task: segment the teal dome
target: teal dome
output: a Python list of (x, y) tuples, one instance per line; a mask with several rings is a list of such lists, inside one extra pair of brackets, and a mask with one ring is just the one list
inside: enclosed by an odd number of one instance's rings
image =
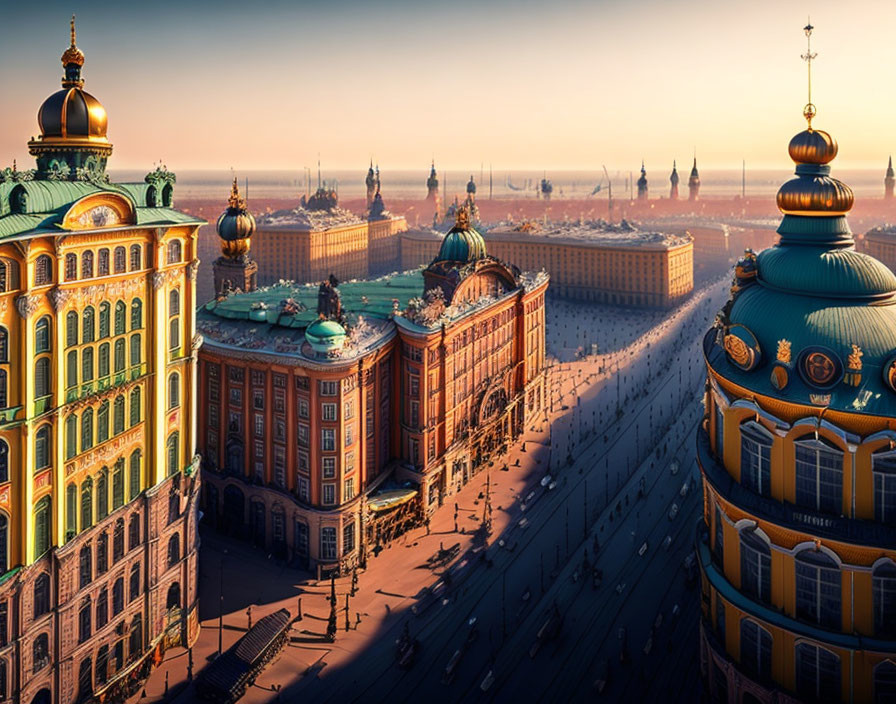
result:
[(434, 261), (459, 262), (467, 263), (483, 258), (487, 255), (485, 241), (481, 234), (470, 225), (469, 214), (465, 206), (458, 209), (456, 224), (448, 233), (443, 240), (438, 254)]
[(347, 335), (345, 329), (337, 322), (330, 320), (319, 319), (308, 326), (305, 332), (305, 336), (314, 351), (318, 353), (325, 354), (340, 350), (344, 345)]

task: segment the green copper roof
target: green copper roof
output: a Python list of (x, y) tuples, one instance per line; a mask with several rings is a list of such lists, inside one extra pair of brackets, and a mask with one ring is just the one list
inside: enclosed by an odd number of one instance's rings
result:
[(486, 246), (482, 235), (472, 227), (461, 229), (454, 226), (443, 240), (438, 254), (434, 261), (469, 262), (486, 257)]
[[(202, 308), (205, 312), (221, 318), (236, 320), (251, 320), (291, 328), (305, 328), (318, 319), (317, 306), (318, 284), (296, 284), (285, 282), (280, 284), (259, 289), (253, 292), (230, 295), (221, 301), (210, 301)], [(372, 280), (343, 282), (338, 287), (343, 309), (348, 313), (386, 320), (390, 318), (394, 308), (394, 300), (398, 301), (399, 309), (404, 310), (411, 298), (419, 297), (423, 290), (423, 277), (420, 269)], [(290, 298), (298, 308), (297, 313), (284, 313), (282, 304)]]

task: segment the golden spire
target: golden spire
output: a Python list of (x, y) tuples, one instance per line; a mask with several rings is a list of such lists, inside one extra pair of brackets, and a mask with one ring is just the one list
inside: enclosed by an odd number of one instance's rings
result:
[(84, 62), (84, 54), (76, 45), (75, 15), (73, 15), (71, 20), (70, 33), (71, 40), (70, 47), (64, 53), (61, 58), (63, 66), (67, 66), (73, 64), (79, 66), (83, 66)]
[(808, 80), (808, 101), (803, 110), (803, 114), (808, 123), (808, 130), (812, 132), (812, 120), (816, 114), (816, 106), (812, 103), (811, 88), (811, 64), (818, 54), (811, 51), (811, 35), (814, 28), (807, 19), (807, 24), (803, 29), (807, 39), (807, 52), (800, 57), (807, 62)]
[(462, 230), (470, 230), (470, 215), (466, 205), (461, 205), (456, 212), (456, 216), (455, 229)]
[(246, 207), (245, 202), (239, 192), (237, 176), (234, 176), (230, 196), (228, 202), (229, 208), (236, 210), (245, 210)]

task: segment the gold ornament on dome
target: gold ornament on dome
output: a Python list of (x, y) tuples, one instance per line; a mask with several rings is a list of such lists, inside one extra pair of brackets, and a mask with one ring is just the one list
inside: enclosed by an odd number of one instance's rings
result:
[(461, 230), (466, 230), (470, 229), (470, 215), (466, 205), (462, 205), (457, 209), (456, 216), (455, 228)]
[(852, 344), (852, 352), (848, 355), (847, 364), (848, 369), (855, 371), (862, 371), (862, 364), (861, 357), (863, 356), (863, 352), (859, 346)]
[(61, 58), (64, 67), (71, 64), (83, 66), (85, 59), (83, 52), (76, 46), (75, 16), (73, 14), (70, 25), (70, 32), (71, 42), (70, 46), (64, 53)]
[(896, 358), (891, 358), (891, 359), (884, 369), (884, 378), (888, 386), (894, 391), (896, 391)]
[(734, 335), (729, 334), (724, 337), (724, 348), (733, 361), (739, 366), (743, 368), (750, 368), (753, 359), (754, 353), (748, 346), (744, 340)]
[(805, 369), (806, 373), (812, 382), (820, 386), (828, 385), (833, 379), (836, 373), (836, 365), (828, 356), (821, 352), (814, 351), (810, 353), (805, 359)]
[(228, 201), (229, 207), (236, 210), (245, 210), (246, 206), (245, 202), (239, 191), (237, 178), (234, 176), (231, 192)]
[(791, 342), (786, 339), (780, 339), (777, 344), (777, 361), (788, 365), (791, 361)]

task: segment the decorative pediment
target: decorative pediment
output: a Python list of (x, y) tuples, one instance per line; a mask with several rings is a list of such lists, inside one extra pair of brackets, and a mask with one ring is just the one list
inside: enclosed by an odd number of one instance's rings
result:
[(137, 224), (133, 203), (127, 197), (114, 193), (100, 193), (87, 196), (74, 203), (64, 215), (61, 226), (65, 230), (92, 230)]

